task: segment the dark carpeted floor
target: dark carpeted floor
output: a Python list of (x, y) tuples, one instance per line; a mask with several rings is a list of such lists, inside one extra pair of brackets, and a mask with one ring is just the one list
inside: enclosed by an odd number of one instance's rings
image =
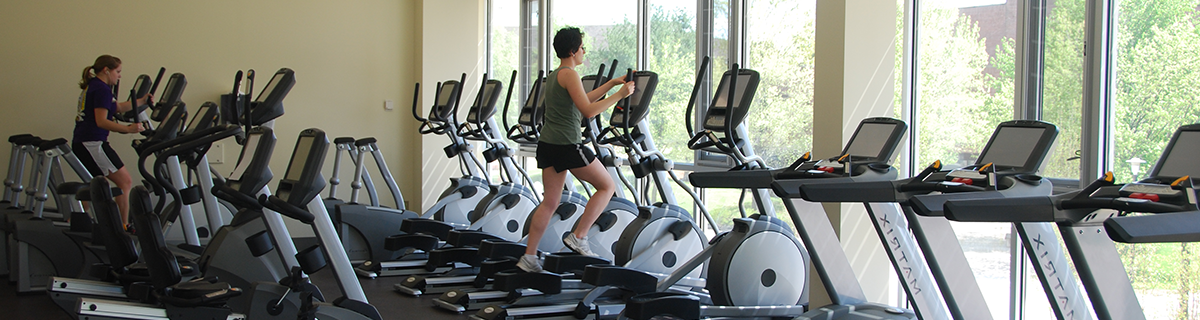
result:
[[(374, 279), (360, 279), (362, 286), (370, 301), (380, 312), (385, 319), (466, 319), (468, 315), (458, 315), (433, 308), (431, 301), (436, 295), (414, 298), (399, 294), (392, 291), (393, 284), (402, 280), (398, 277)], [(0, 319), (17, 320), (38, 320), (71, 319), (70, 315), (56, 306), (46, 294), (17, 295), (14, 285), (0, 280), (0, 310), (4, 310)], [(311, 276), (312, 281), (331, 299), (341, 296), (331, 272), (327, 268)]]

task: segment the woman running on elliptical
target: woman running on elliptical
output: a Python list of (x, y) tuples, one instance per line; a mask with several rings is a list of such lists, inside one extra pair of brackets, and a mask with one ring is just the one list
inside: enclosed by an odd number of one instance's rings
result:
[[(113, 198), (119, 207), (122, 225), (128, 226), (128, 195), (132, 186), (131, 176), (116, 152), (111, 148), (107, 140), (110, 131), (122, 133), (137, 133), (145, 130), (139, 122), (126, 125), (117, 124), (113, 119), (115, 114), (131, 110), (134, 105), (130, 102), (117, 102), (112, 87), (121, 79), (121, 59), (108, 55), (102, 55), (97, 58), (93, 64), (84, 68), (79, 86), (83, 90), (79, 98), (72, 144), (72, 151), (94, 177), (107, 176), (123, 193)], [(149, 94), (135, 100), (138, 105), (143, 105), (154, 99)]]
[[(519, 268), (527, 272), (542, 272), (541, 263), (537, 255), (537, 240), (541, 238), (555, 209), (560, 203), (567, 171), (577, 178), (589, 183), (595, 188), (574, 231), (563, 237), (563, 243), (572, 250), (583, 255), (596, 256), (588, 247), (587, 232), (615, 192), (615, 185), (601, 164), (595, 158), (593, 151), (582, 144), (581, 120), (595, 116), (614, 105), (621, 99), (634, 93), (634, 83), (625, 81), (624, 76), (608, 81), (598, 88), (589, 92), (583, 88), (581, 77), (574, 68), (582, 64), (586, 50), (582, 45), (583, 33), (576, 27), (567, 27), (558, 31), (553, 40), (553, 46), (561, 65), (547, 76), (547, 82), (543, 126), (540, 133), (536, 157), (538, 166), (543, 171), (544, 199), (534, 211), (527, 239), (536, 239), (527, 244), (527, 250), (517, 264)], [(601, 99), (611, 88), (624, 83), (614, 95)]]

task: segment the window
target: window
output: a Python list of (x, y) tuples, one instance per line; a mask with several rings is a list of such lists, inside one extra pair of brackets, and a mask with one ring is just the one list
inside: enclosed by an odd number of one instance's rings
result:
[[(940, 159), (947, 169), (973, 164), (998, 123), (1014, 118), (1014, 57), (1016, 1), (921, 1), (919, 5), (916, 46), (917, 58), (915, 71), (916, 121), (911, 124), (917, 138), (914, 158), (918, 170)], [(990, 310), (996, 319), (1007, 319), (1011, 283), (1010, 268), (1012, 226), (1007, 223), (952, 223), (964, 251), (978, 281)]]
[[(1165, 1), (1125, 0), (1118, 2), (1115, 47), (1115, 72), (1111, 128), (1113, 157), (1108, 161), (1119, 183), (1145, 178), (1177, 127), (1200, 121), (1200, 89), (1196, 85), (1200, 79), (1200, 31), (1197, 27), (1197, 1)], [(1200, 270), (1194, 243), (1117, 245), (1128, 273), (1148, 318), (1157, 319), (1194, 319), (1200, 316)]]
[[(492, 0), (490, 10), (489, 40), (490, 48), (490, 70), (489, 77), (504, 82), (505, 90), (508, 90), (510, 85), (509, 81), (513, 70), (526, 75), (530, 72), (520, 70), (521, 40), (520, 32), (521, 28), (520, 17), (521, 17), (520, 0)], [(513, 85), (512, 92), (509, 103), (509, 113), (504, 115), (509, 125), (514, 125), (521, 106), (528, 91), (527, 87), (522, 87), (522, 80), (518, 79)], [(504, 101), (498, 101), (498, 112), (503, 112)], [(498, 121), (499, 125), (504, 126), (504, 121)], [(508, 128), (501, 128), (502, 133)]]
[[(552, 1), (552, 27), (549, 31), (550, 41), (559, 29), (568, 26), (580, 28), (585, 33), (582, 46), (586, 48), (585, 63), (576, 70), (582, 75), (593, 74), (598, 70), (600, 64), (605, 64), (608, 68), (612, 68), (612, 59), (618, 59), (618, 72), (630, 68), (636, 69), (637, 45), (636, 18), (637, 8), (635, 0), (614, 0), (612, 1)], [(545, 52), (549, 55), (551, 68), (557, 68), (559, 62), (549, 42)]]
[[(685, 125), (685, 112), (694, 86), (698, 64), (696, 59), (697, 37), (696, 0), (655, 0), (649, 2), (650, 29), (647, 59), (647, 69), (658, 73), (659, 79), (649, 119), (651, 135), (655, 140), (657, 146), (668, 158), (678, 162), (693, 162), (695, 153), (685, 146), (689, 138)], [(698, 96), (696, 108), (703, 108), (702, 102), (708, 99)]]
[(785, 167), (810, 150), (812, 146), (812, 114), (813, 110), (815, 21), (816, 1), (772, 0), (750, 0), (746, 19), (747, 23), (748, 68), (758, 71), (762, 78), (748, 119), (750, 136), (755, 150), (771, 167)]
[(1047, 7), (1045, 33), (1043, 79), (1041, 120), (1056, 124), (1059, 130), (1055, 149), (1047, 156), (1042, 174), (1048, 177), (1075, 180), (1079, 180), (1080, 170), (1079, 152), (1082, 138), (1081, 125), (1082, 121), (1083, 93), (1085, 26), (1085, 2), (1081, 0), (1057, 0)]

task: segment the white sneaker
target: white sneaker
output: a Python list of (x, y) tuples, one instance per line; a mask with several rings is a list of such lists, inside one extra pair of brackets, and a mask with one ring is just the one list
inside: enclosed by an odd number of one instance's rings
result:
[(588, 240), (588, 236), (581, 239), (575, 237), (572, 233), (568, 233), (563, 239), (563, 243), (570, 249), (575, 252), (585, 256), (598, 257), (598, 255), (590, 250), (590, 246)]
[(518, 260), (517, 267), (523, 271), (531, 273), (539, 273), (544, 271), (541, 265), (541, 261), (539, 259), (536, 255), (524, 255)]

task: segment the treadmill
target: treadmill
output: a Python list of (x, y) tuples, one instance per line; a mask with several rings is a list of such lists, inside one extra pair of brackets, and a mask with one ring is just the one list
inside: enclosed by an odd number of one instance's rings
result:
[[(1057, 135), (1057, 128), (1049, 123), (1027, 120), (1013, 120), (999, 124), (975, 164), (961, 169), (942, 170), (940, 161), (934, 163), (912, 178), (891, 181), (809, 184), (799, 186), (798, 196), (813, 202), (863, 202), (879, 236), (888, 246), (887, 252), (915, 311), (921, 319), (992, 319), (991, 313), (949, 221), (942, 217), (941, 203), (949, 199), (972, 198), (999, 198), (1050, 194), (1052, 187), (1048, 180), (1034, 175)], [(934, 291), (940, 291), (940, 300)]]
[[(799, 238), (810, 256), (817, 277), (823, 284), (833, 303), (819, 308), (810, 308), (797, 319), (916, 319), (916, 315), (911, 311), (868, 302), (833, 229), (820, 203), (809, 202), (799, 197), (798, 186), (806, 184), (845, 183), (869, 181), (887, 181), (896, 178), (896, 170), (888, 164), (907, 127), (902, 121), (888, 118), (869, 118), (862, 121), (840, 156), (827, 159), (813, 160), (808, 153), (785, 169), (736, 169), (724, 172), (696, 172), (688, 176), (694, 186), (705, 188), (771, 189), (783, 200)], [(659, 294), (637, 296), (626, 306), (625, 315), (632, 318), (648, 318), (663, 314), (672, 314), (682, 318), (719, 317), (781, 316), (770, 312), (785, 309), (778, 306), (701, 306), (699, 299)]]
[(1160, 158), (1152, 175), (1185, 176), (1190, 178), (1179, 182), (1184, 183), (1189, 187), (1186, 192), (1191, 207), (1188, 212), (1133, 216), (1122, 216), (1111, 218), (1104, 222), (1107, 232), (1112, 240), (1125, 243), (1196, 242), (1200, 242), (1200, 211), (1196, 211), (1197, 200), (1195, 183), (1196, 177), (1200, 177), (1200, 170), (1194, 167), (1179, 168), (1179, 166), (1189, 164), (1193, 162), (1181, 162), (1196, 158), (1196, 153), (1200, 148), (1200, 123), (1180, 127), (1166, 149), (1174, 151), (1175, 147), (1181, 144), (1185, 147), (1179, 149), (1179, 154), (1172, 152)]
[[(1200, 167), (1193, 162), (1200, 144), (1200, 123), (1178, 128), (1149, 177), (1134, 183), (1116, 184), (1111, 171), (1083, 189), (1058, 195), (1009, 199), (948, 201), (943, 205), (948, 219), (961, 221), (1013, 222), (1017, 226), (1052, 223), (1056, 224), (1090, 300), (1097, 319), (1146, 319), (1113, 241), (1134, 242), (1171, 242), (1200, 241), (1200, 215), (1196, 214), (1195, 185), (1190, 177), (1200, 173)], [(1065, 264), (1045, 262), (1039, 263), (1035, 260), (1040, 280), (1048, 295), (1057, 294), (1061, 278), (1071, 278), (1070, 272), (1052, 272)], [(1039, 256), (1045, 251), (1042, 239), (1054, 239), (1054, 234), (1022, 231), (1022, 237), (1035, 237), (1024, 242), (1027, 251)], [(1060, 318), (1079, 317), (1079, 311), (1055, 309)], [(1125, 216), (1132, 212), (1155, 213), (1147, 216)], [(1067, 301), (1069, 306), (1083, 306), (1084, 301)], [(1070, 299), (1070, 296), (1049, 296), (1054, 300)]]

